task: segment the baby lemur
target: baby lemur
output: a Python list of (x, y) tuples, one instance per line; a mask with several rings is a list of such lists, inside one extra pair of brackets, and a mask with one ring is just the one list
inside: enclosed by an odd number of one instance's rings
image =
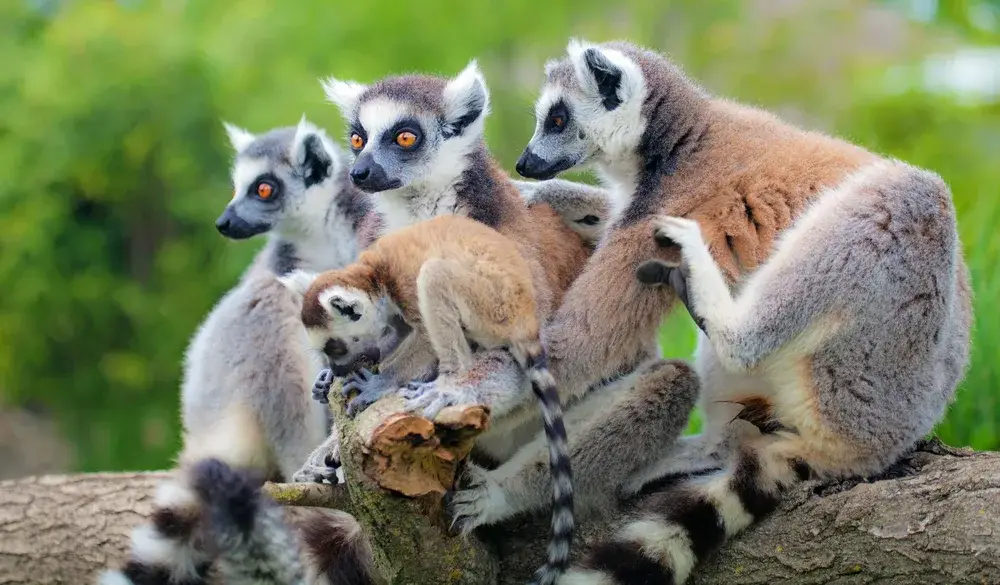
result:
[[(543, 179), (577, 165), (595, 164), (614, 193), (617, 212), (599, 248), (544, 332), (552, 371), (565, 400), (634, 359), (654, 336), (662, 317), (680, 293), (702, 328), (695, 361), (702, 384), (705, 432), (670, 449), (659, 447), (663, 460), (635, 478), (635, 490), (659, 474), (682, 471), (691, 459), (712, 451), (731, 428), (740, 427), (729, 465), (719, 472), (681, 482), (637, 502), (633, 519), (611, 538), (590, 548), (581, 565), (563, 575), (562, 584), (683, 583), (695, 565), (724, 541), (774, 509), (784, 489), (806, 474), (827, 478), (880, 473), (932, 429), (942, 415), (967, 367), (971, 318), (970, 290), (949, 189), (936, 174), (876, 155), (850, 143), (793, 126), (768, 113), (710, 96), (661, 55), (621, 42), (593, 45), (571, 40), (567, 58), (548, 64), (538, 104), (536, 130), (516, 167), (522, 175)], [(573, 459), (576, 477), (623, 472), (613, 459), (598, 468)], [(467, 496), (488, 508), (511, 499), (496, 489)], [(594, 427), (584, 442), (610, 441), (622, 429)], [(617, 441), (618, 450), (643, 449), (625, 432)], [(516, 477), (531, 477), (527, 466)]]
[[(315, 276), (298, 270), (281, 281), (304, 296), (302, 318), (313, 350), (329, 353), (331, 347), (345, 347), (345, 338), (361, 339), (388, 356), (397, 348), (382, 345), (384, 328), (391, 328), (392, 317), (399, 313), (414, 330), (401, 343), (429, 344), (438, 358), (438, 380), (467, 375), (474, 364), (471, 342), (484, 349), (506, 348), (529, 376), (533, 392), (538, 399), (549, 447), (552, 484), (552, 531), (547, 564), (537, 572), (537, 583), (552, 583), (566, 566), (573, 528), (571, 471), (559, 397), (546, 365), (546, 355), (539, 336), (540, 325), (547, 316), (548, 308), (536, 304), (534, 275), (515, 242), (482, 223), (459, 215), (443, 215), (400, 229), (377, 240), (350, 266)], [(482, 403), (489, 408), (494, 425), (513, 411), (525, 407), (525, 397), (513, 391)]]
[[(305, 332), (300, 319), (301, 302), (276, 279), (296, 268), (320, 271), (350, 264), (378, 232), (378, 221), (366, 196), (350, 184), (344, 152), (332, 144), (323, 131), (303, 118), (297, 126), (278, 128), (256, 136), (227, 124), (226, 129), (236, 154), (232, 169), (233, 197), (215, 224), (221, 235), (236, 241), (269, 233), (269, 241), (235, 287), (218, 302), (196, 332), (185, 355), (181, 396), (184, 443), (176, 476), (160, 487), (151, 522), (136, 529), (130, 558), (121, 572), (106, 576), (144, 584), (154, 576), (173, 582), (194, 583), (204, 579), (212, 558), (198, 543), (200, 510), (190, 484), (189, 465), (205, 458), (216, 458), (233, 467), (253, 470), (269, 477), (288, 481), (329, 434), (328, 411), (310, 398), (309, 389), (322, 364), (302, 349)], [(345, 521), (340, 529), (355, 535), (357, 526)], [(344, 537), (345, 550), (359, 539)], [(339, 558), (347, 556), (326, 550)]]

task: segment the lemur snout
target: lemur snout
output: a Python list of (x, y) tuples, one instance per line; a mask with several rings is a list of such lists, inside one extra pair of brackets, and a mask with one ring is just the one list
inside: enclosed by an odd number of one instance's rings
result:
[(402, 186), (401, 182), (397, 179), (390, 179), (382, 166), (375, 162), (373, 157), (367, 153), (362, 155), (358, 158), (350, 172), (350, 176), (353, 183), (362, 190), (371, 193), (389, 190)]
[(342, 357), (348, 353), (348, 349), (345, 343), (341, 339), (331, 338), (326, 341), (323, 348), (323, 352), (327, 357), (332, 359)]
[(269, 230), (271, 226), (266, 224), (253, 224), (241, 218), (233, 211), (231, 207), (227, 207), (223, 213), (217, 220), (215, 225), (220, 234), (227, 238), (237, 240), (246, 239), (265, 232)]
[(540, 157), (530, 150), (530, 148), (526, 148), (515, 165), (515, 169), (522, 177), (540, 180), (546, 180), (551, 179), (559, 173), (572, 167), (576, 163), (568, 159), (559, 159), (553, 162), (548, 161)]

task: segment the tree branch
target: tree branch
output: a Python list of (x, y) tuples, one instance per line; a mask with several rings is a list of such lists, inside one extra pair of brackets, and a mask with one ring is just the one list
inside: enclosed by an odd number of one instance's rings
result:
[[(788, 583), (803, 584), (904, 583), (908, 585), (1000, 583), (1000, 453), (945, 450), (931, 446), (910, 456), (895, 470), (901, 477), (856, 485), (820, 486), (812, 481), (792, 490), (776, 514), (726, 545), (718, 554), (695, 570), (694, 585)], [(126, 556), (131, 530), (150, 513), (155, 486), (169, 475), (163, 472), (40, 476), (0, 482), (0, 585), (23, 584), (92, 583), (98, 571), (120, 565)], [(378, 488), (372, 480), (349, 469), (347, 486), (268, 484), (265, 490), (287, 504), (333, 506), (349, 511), (361, 521), (373, 543), (381, 572), (392, 584), (523, 584), (542, 560), (549, 521), (546, 513), (482, 532), (483, 541), (446, 536), (440, 518), (440, 497), (435, 491), (412, 499)], [(580, 531), (575, 556), (583, 544), (610, 532), (621, 523), (620, 511), (611, 511), (607, 519), (587, 523)], [(364, 459), (362, 441), (346, 441), (345, 462), (349, 466)], [(357, 429), (348, 420), (341, 432), (357, 436)]]

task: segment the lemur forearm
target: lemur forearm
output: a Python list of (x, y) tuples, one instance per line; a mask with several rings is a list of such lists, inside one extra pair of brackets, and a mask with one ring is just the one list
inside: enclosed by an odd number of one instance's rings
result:
[[(633, 369), (641, 357), (653, 344), (664, 313), (668, 311), (676, 297), (670, 288), (645, 286), (636, 280), (634, 275), (637, 265), (657, 252), (652, 246), (651, 230), (646, 225), (612, 234), (607, 243), (594, 254), (585, 270), (569, 289), (560, 308), (543, 333), (550, 360), (550, 367), (566, 400), (580, 395), (593, 385)], [(637, 238), (648, 240), (650, 245), (638, 246), (634, 243)], [(611, 295), (606, 292), (611, 286), (621, 292)], [(649, 256), (641, 256), (648, 250)]]

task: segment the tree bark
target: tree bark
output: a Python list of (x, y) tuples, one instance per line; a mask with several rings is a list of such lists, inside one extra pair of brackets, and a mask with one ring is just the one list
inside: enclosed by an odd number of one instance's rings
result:
[[(859, 485), (819, 486), (812, 481), (792, 490), (777, 513), (729, 543), (710, 560), (696, 569), (693, 585), (786, 583), (805, 584), (1000, 584), (1000, 453), (943, 454), (920, 451), (906, 459), (905, 476)], [(98, 571), (123, 563), (131, 530), (150, 513), (153, 490), (166, 472), (43, 476), (0, 482), (0, 585), (19, 584), (92, 583)], [(378, 553), (380, 567), (390, 584), (487, 583), (524, 583), (542, 559), (548, 519), (545, 514), (483, 532), (483, 542), (447, 537), (440, 522), (427, 521), (440, 511), (437, 493), (411, 499), (374, 488), (370, 480), (349, 479), (347, 487), (294, 484), (268, 485), (265, 489), (279, 500), (292, 505), (318, 505), (346, 509), (362, 521)], [(622, 518), (609, 517), (582, 527), (577, 548), (620, 524)], [(349, 447), (345, 462), (361, 455), (360, 445)]]

